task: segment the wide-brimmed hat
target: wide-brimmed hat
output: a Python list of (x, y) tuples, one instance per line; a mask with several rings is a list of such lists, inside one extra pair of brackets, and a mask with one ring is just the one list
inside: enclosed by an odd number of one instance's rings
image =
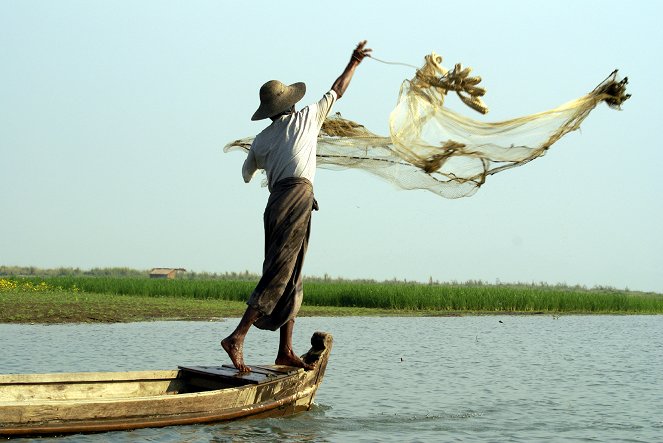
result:
[(277, 80), (272, 80), (265, 83), (260, 89), (259, 95), (260, 97), (260, 105), (256, 112), (252, 116), (251, 120), (259, 120), (274, 116), (288, 109), (304, 97), (306, 90), (306, 85), (302, 82), (295, 83), (288, 86)]

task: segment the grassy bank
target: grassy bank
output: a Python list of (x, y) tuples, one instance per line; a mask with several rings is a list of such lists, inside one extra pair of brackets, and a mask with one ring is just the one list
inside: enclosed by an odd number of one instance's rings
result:
[[(244, 302), (221, 300), (203, 300), (174, 297), (153, 297), (99, 294), (62, 291), (14, 291), (10, 293), (0, 293), (0, 323), (28, 323), (51, 324), (62, 323), (125, 322), (159, 320), (216, 320), (224, 318), (241, 316), (246, 307)], [(358, 308), (303, 306), (299, 316), (401, 316), (414, 315), (413, 311)], [(428, 315), (459, 315), (459, 313), (443, 312), (429, 312)], [(416, 315), (425, 315), (423, 311), (419, 311)]]
[[(245, 302), (255, 286), (255, 281), (229, 280), (166, 280), (130, 277), (62, 276), (58, 277), (0, 278), (0, 322), (52, 322), (133, 321), (151, 319), (189, 319), (196, 320), (240, 316), (245, 307)], [(456, 315), (466, 313), (534, 313), (663, 314), (663, 295), (639, 293), (610, 289), (591, 289), (538, 285), (433, 284), (350, 282), (318, 282), (306, 282), (306, 295), (301, 315)]]

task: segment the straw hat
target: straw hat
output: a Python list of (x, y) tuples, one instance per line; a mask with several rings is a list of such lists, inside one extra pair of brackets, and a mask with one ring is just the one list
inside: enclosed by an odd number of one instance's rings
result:
[(278, 114), (288, 109), (304, 97), (306, 86), (302, 81), (288, 86), (277, 80), (272, 80), (265, 83), (260, 89), (259, 95), (260, 97), (260, 106), (251, 118), (253, 121), (267, 118)]

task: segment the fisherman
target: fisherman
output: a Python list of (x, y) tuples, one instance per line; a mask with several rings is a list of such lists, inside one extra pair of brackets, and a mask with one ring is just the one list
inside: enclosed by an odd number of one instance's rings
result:
[(292, 336), (295, 319), (301, 305), (303, 296), (302, 270), (311, 228), (311, 211), (319, 209), (313, 193), (313, 184), (316, 166), (317, 138), (322, 125), (336, 100), (343, 96), (358, 65), (372, 50), (365, 47), (367, 41), (362, 41), (356, 47), (346, 68), (319, 102), (295, 112), (295, 104), (304, 97), (306, 86), (300, 82), (288, 86), (276, 80), (267, 81), (260, 89), (260, 105), (251, 120), (271, 119), (272, 123), (255, 137), (242, 170), (244, 181), (248, 183), (259, 168), (266, 171), (270, 194), (264, 214), (265, 252), (262, 276), (247, 303), (248, 307), (235, 330), (221, 342), (223, 349), (227, 352), (236, 368), (243, 373), (251, 370), (243, 361), (243, 342), (251, 326), (274, 331), (280, 328), (280, 344), (275, 364), (313, 369), (312, 365), (307, 364), (292, 350)]

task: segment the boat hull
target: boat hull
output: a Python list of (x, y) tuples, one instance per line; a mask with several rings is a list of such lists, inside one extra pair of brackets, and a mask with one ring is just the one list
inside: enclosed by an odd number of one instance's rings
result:
[(308, 371), (301, 369), (274, 365), (256, 366), (253, 373), (243, 374), (226, 367), (204, 367), (182, 368), (172, 371), (147, 371), (120, 373), (33, 374), (25, 375), (0, 375), (0, 436), (52, 435), (109, 431), (215, 422), (251, 417), (282, 416), (309, 409), (324, 375), (332, 340), (330, 334), (316, 333), (312, 339), (313, 348), (303, 357), (309, 362), (316, 361), (316, 369)]

